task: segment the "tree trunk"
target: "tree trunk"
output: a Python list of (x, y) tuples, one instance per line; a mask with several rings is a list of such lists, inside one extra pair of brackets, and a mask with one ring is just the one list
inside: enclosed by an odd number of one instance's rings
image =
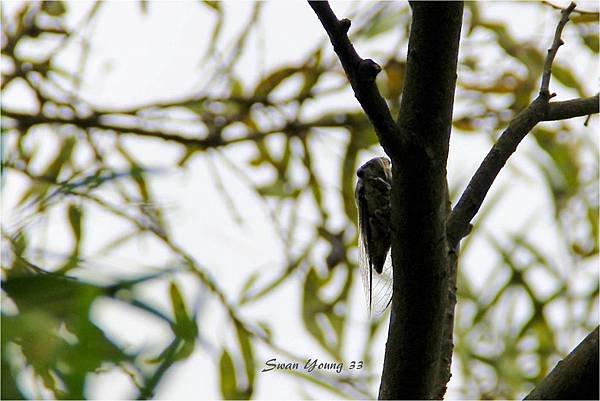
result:
[(428, 399), (441, 397), (439, 389), (446, 384), (440, 377), (446, 375), (443, 359), (447, 352), (442, 352), (447, 323), (448, 294), (450, 282), (450, 260), (445, 227), (449, 209), (446, 176), (446, 167), (451, 126), (463, 5), (459, 2), (439, 3), (415, 2), (411, 4), (413, 13), (408, 52), (406, 77), (398, 122), (401, 140), (399, 151), (391, 154), (393, 169), (392, 204), (394, 292), (382, 380), (379, 395), (380, 399)]

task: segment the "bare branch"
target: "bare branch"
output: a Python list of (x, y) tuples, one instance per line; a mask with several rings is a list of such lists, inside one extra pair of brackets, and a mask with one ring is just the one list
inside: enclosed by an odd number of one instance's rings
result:
[(598, 349), (599, 341), (599, 327), (595, 328), (566, 358), (559, 362), (556, 366), (525, 398), (538, 400), (545, 399), (589, 399), (596, 400), (600, 397), (598, 388), (599, 382), (599, 353)]
[(357, 53), (347, 35), (351, 23), (349, 19), (338, 20), (327, 1), (309, 1), (309, 4), (313, 9), (326, 31), (353, 89), (355, 96), (371, 122), (386, 153), (392, 158), (393, 152), (398, 153), (399, 142), (399, 134), (397, 125), (392, 116), (385, 100), (379, 92), (375, 83), (376, 77), (381, 70), (380, 66), (371, 59), (362, 59)]
[(548, 53), (544, 64), (542, 80), (540, 91), (540, 96), (550, 98), (555, 96), (555, 94), (550, 94), (549, 89), (549, 85), (551, 74), (552, 65), (555, 57), (560, 46), (564, 44), (563, 40), (560, 38), (564, 27), (569, 20), (569, 16), (575, 7), (575, 3), (571, 2), (569, 6), (561, 11), (561, 18), (557, 26), (552, 44), (548, 51)]
[(548, 50), (548, 54), (545, 62), (542, 84), (539, 95), (529, 106), (513, 119), (480, 165), (449, 217), (447, 224), (447, 235), (450, 246), (455, 247), (462, 238), (468, 234), (471, 221), (481, 206), (494, 180), (509, 158), (515, 151), (519, 144), (538, 122), (561, 119), (598, 113), (598, 96), (582, 99), (576, 99), (562, 102), (548, 103), (552, 96), (548, 90), (552, 62), (556, 56), (556, 52), (562, 43), (560, 36), (561, 32), (568, 20), (568, 16), (575, 6), (572, 2), (569, 7), (563, 11), (556, 32), (552, 47)]
[(548, 121), (568, 119), (588, 115), (599, 113), (599, 96), (598, 94), (594, 96), (586, 98), (574, 99), (558, 102), (553, 102), (549, 104), (548, 109), (542, 121)]

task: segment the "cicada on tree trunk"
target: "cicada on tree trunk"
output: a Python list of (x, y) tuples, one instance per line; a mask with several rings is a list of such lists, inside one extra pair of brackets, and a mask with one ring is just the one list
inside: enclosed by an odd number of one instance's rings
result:
[(393, 272), (391, 260), (391, 230), (390, 226), (391, 214), (391, 194), (392, 176), (390, 160), (384, 157), (378, 157), (370, 160), (357, 170), (358, 179), (355, 194), (358, 210), (359, 250), (360, 255), (359, 262), (370, 317), (376, 317), (382, 314), (391, 302), (393, 287)]

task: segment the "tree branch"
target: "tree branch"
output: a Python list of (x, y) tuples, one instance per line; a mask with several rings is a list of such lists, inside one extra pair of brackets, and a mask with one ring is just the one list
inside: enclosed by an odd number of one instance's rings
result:
[[(292, 122), (274, 130), (250, 133), (251, 134), (239, 138), (225, 139), (219, 135), (210, 136), (205, 138), (194, 138), (174, 133), (168, 133), (160, 131), (143, 128), (112, 123), (103, 121), (112, 116), (96, 115), (86, 118), (72, 118), (50, 117), (40, 114), (35, 115), (2, 108), (2, 117), (9, 118), (15, 120), (20, 129), (25, 130), (35, 125), (48, 124), (69, 124), (85, 130), (94, 129), (108, 131), (114, 131), (126, 135), (136, 135), (142, 137), (159, 139), (180, 144), (184, 146), (201, 150), (224, 147), (233, 144), (248, 141), (258, 141), (263, 139), (272, 134), (282, 132), (292, 135), (298, 134), (316, 125), (309, 123), (296, 123)], [(338, 125), (343, 126), (343, 122)]]
[(400, 142), (398, 127), (392, 116), (385, 100), (379, 92), (375, 83), (376, 77), (381, 70), (380, 66), (371, 59), (362, 59), (357, 53), (347, 35), (351, 23), (349, 19), (338, 20), (327, 1), (309, 1), (309, 3), (325, 29), (346, 74), (356, 97), (376, 131), (380, 142), (387, 154), (393, 159), (393, 155), (398, 153)]
[(447, 223), (447, 230), (448, 240), (451, 247), (456, 247), (459, 241), (468, 233), (471, 222), (481, 206), (494, 180), (509, 158), (516, 150), (518, 145), (538, 122), (561, 119), (598, 113), (598, 96), (582, 99), (551, 103), (549, 101), (554, 95), (549, 93), (548, 88), (552, 62), (562, 42), (560, 35), (570, 13), (574, 7), (573, 2), (569, 7), (562, 12), (562, 16), (557, 28), (552, 47), (548, 51), (539, 95), (529, 106), (513, 119), (480, 165), (452, 212)]
[(550, 121), (567, 119), (599, 113), (599, 95), (597, 95), (590, 97), (550, 103), (546, 113), (543, 117), (542, 121)]
[(551, 98), (555, 96), (555, 94), (550, 94), (549, 89), (549, 84), (551, 76), (553, 62), (558, 50), (558, 48), (564, 44), (563, 40), (560, 38), (564, 27), (569, 20), (569, 15), (574, 9), (576, 5), (575, 3), (571, 2), (569, 6), (561, 11), (561, 18), (557, 26), (552, 44), (548, 51), (543, 70), (542, 81), (540, 89), (540, 96)]
[(428, 399), (442, 397), (448, 380), (452, 345), (453, 318), (447, 312), (450, 304), (451, 270), (445, 236), (445, 223), (449, 210), (446, 176), (446, 168), (457, 74), (457, 65), (463, 6), (462, 2), (411, 2), (412, 13), (405, 81), (398, 120), (402, 142), (401, 151), (392, 161), (393, 172), (392, 199), (392, 256), (394, 276), (392, 308), (379, 399)]
[(586, 399), (595, 400), (599, 399), (599, 327), (595, 328), (566, 358), (559, 362), (553, 370), (529, 393), (525, 399)]

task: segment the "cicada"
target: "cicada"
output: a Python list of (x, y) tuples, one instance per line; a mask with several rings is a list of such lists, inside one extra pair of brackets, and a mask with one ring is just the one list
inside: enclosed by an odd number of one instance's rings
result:
[(370, 317), (376, 317), (383, 313), (391, 302), (393, 287), (393, 272), (391, 260), (391, 230), (390, 226), (391, 212), (391, 194), (392, 176), (390, 160), (384, 157), (378, 157), (370, 160), (357, 170), (358, 179), (355, 192), (356, 201), (358, 209), (359, 251), (359, 263)]

